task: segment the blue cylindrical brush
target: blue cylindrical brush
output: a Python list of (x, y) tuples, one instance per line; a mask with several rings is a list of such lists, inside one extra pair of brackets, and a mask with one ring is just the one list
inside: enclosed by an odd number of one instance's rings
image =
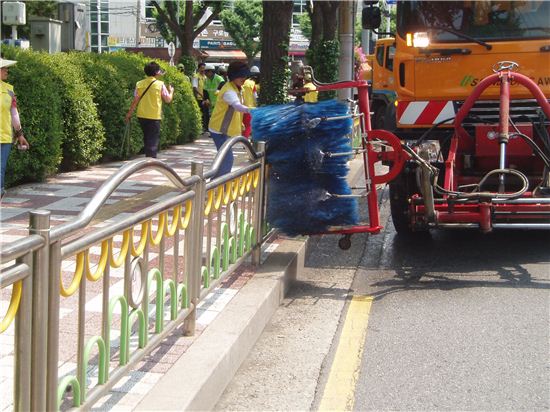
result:
[(352, 119), (348, 118), (333, 120), (329, 118), (349, 115), (349, 106), (334, 99), (317, 103), (297, 105), (293, 104), (260, 107), (252, 112), (253, 140), (266, 142), (267, 161), (270, 166), (269, 184), (267, 206), (267, 220), (274, 227), (289, 235), (324, 233), (332, 226), (341, 226), (356, 225), (358, 221), (358, 204), (356, 198), (339, 198), (334, 195), (350, 195), (351, 191), (346, 180), (349, 156), (330, 157), (330, 153), (351, 152), (351, 142), (348, 137), (352, 128)]

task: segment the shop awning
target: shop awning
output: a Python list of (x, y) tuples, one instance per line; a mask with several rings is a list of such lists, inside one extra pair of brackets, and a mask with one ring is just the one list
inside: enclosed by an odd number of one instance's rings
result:
[(201, 50), (207, 53), (207, 58), (220, 59), (247, 60), (245, 53), (239, 50)]

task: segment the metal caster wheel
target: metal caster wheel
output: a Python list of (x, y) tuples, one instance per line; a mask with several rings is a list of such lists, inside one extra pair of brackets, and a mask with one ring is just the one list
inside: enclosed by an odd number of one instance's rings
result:
[(343, 237), (339, 239), (338, 244), (339, 248), (342, 250), (346, 250), (350, 249), (351, 245), (351, 235), (344, 235)]

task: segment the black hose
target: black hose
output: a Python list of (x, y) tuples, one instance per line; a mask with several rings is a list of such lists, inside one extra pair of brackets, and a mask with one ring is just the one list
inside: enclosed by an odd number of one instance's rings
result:
[(538, 110), (539, 122), (537, 123), (533, 123), (533, 124), (541, 139), (546, 148), (547, 151), (550, 155), (550, 137), (544, 123), (545, 123), (545, 116), (543, 111), (542, 110)]
[(433, 130), (447, 122), (455, 119), (455, 116), (448, 118), (441, 121), (435, 124), (423, 133), (423, 134), (410, 146), (415, 147), (421, 144)]

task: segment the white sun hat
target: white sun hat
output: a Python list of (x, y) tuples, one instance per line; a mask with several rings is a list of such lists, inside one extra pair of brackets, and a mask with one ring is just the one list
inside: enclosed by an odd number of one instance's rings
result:
[(18, 62), (17, 61), (0, 58), (0, 68), (9, 67), (14, 65)]

